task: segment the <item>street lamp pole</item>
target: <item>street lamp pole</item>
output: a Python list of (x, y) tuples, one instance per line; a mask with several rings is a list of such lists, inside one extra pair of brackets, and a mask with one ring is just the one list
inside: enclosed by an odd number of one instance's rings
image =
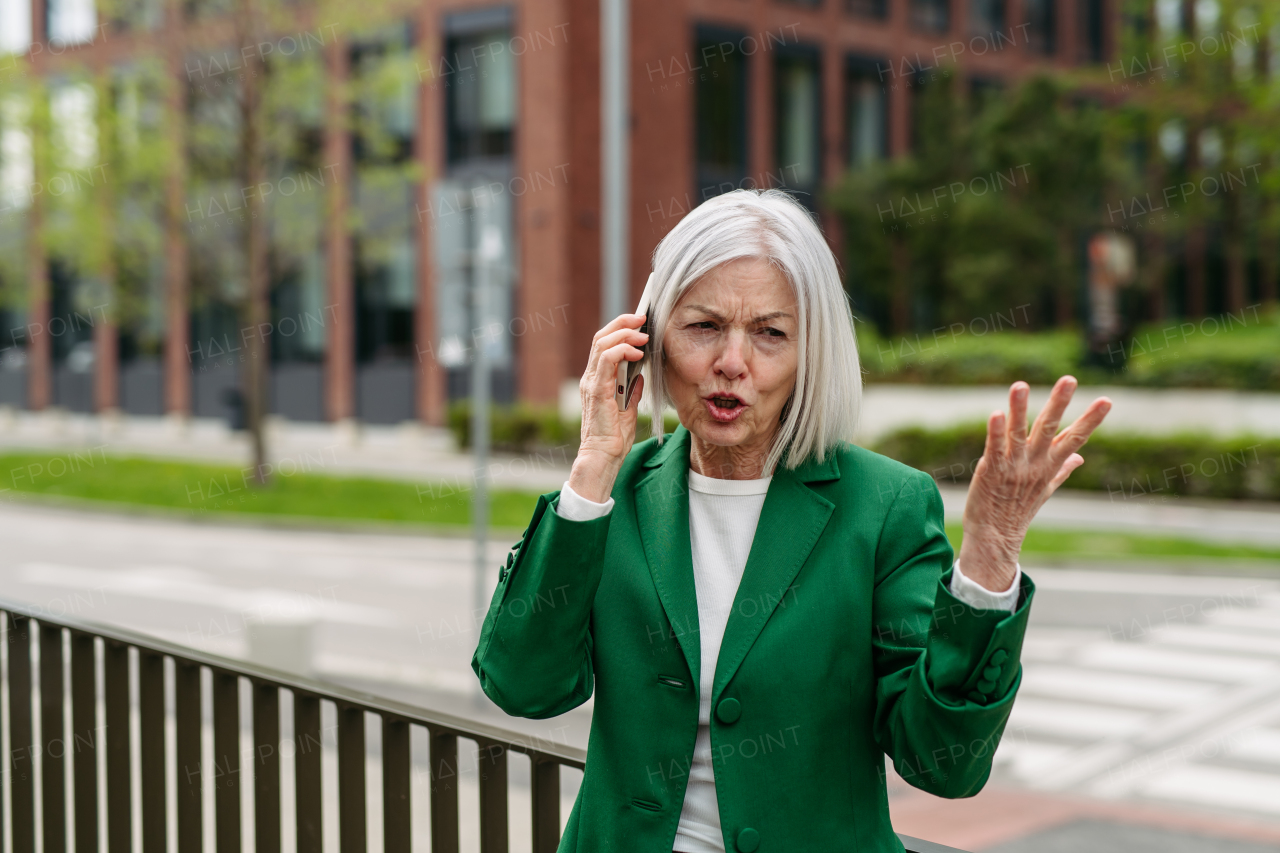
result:
[(629, 5), (628, 0), (602, 0), (601, 9), (602, 233), (602, 260), (601, 325), (629, 309), (627, 284), (629, 216)]
[[(492, 265), (501, 259), (501, 236), (496, 227), (487, 220), (489, 198), (487, 188), (478, 185), (473, 191), (474, 208), (480, 215), (476, 217), (479, 234), (473, 239), (472, 261), (472, 332), (473, 342), (471, 385), (471, 435), (474, 481), (473, 500), (474, 570), (473, 579), (474, 609), (477, 625), (488, 604), (487, 537), (489, 522), (488, 462), (490, 439), (490, 376), (487, 347), (488, 294)], [(477, 683), (476, 702), (481, 705), (485, 699)]]

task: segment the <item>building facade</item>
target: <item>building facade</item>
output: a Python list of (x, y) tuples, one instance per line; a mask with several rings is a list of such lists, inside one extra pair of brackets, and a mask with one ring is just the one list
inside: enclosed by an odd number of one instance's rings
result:
[[(0, 0), (9, 83), (28, 75), (56, 83), (76, 68), (116, 69), (106, 96), (69, 83), (48, 88), (49, 140), (34, 137), (23, 123), (32, 106), (8, 97), (0, 115), (0, 248), (21, 260), (0, 268), (0, 406), (234, 418), (247, 341), (258, 335), (269, 355), (271, 412), (297, 421), (443, 422), (449, 403), (468, 394), (470, 352), (485, 345), (497, 399), (551, 406), (574, 387), (601, 319), (600, 18), (596, 0), (514, 0), (501, 4), (428, 2), (391, 9), (386, 27), (354, 27), (298, 5), (295, 22), (244, 48), (225, 3), (137, 0), (108, 13), (89, 0)], [(1115, 0), (633, 0), (631, 7), (630, 299), (638, 298), (656, 242), (688, 211), (710, 196), (738, 187), (783, 186), (818, 212), (836, 249), (839, 223), (815, 203), (818, 190), (852, 166), (910, 150), (914, 93), (933, 76), (958, 73), (964, 85), (993, 91), (1033, 69), (1099, 62), (1113, 51)], [(244, 187), (234, 129), (237, 69), (247, 49), (261, 59), (310, 54), (312, 71), (297, 70), (300, 96), (287, 104), (291, 137), (262, 186)], [(145, 127), (148, 107), (178, 117), (178, 153), (152, 179), (111, 165), (106, 142), (84, 143), (72, 170), (43, 166), (33, 152), (68, 138), (89, 138), (106, 97), (115, 115)], [(58, 179), (113, 186), (111, 261), (89, 275), (54, 241), (33, 238), (58, 215), (53, 190)], [(256, 193), (270, 208), (270, 324), (244, 325), (241, 207)], [(181, 85), (154, 88), (124, 72), (145, 60)], [(487, 283), (485, 305), (472, 301), (478, 276)], [(113, 145), (141, 144), (114, 130)]]

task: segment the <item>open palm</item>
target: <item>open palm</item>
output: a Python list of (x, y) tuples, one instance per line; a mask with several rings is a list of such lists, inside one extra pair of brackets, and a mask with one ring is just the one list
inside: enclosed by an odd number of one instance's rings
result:
[(1015, 576), (1018, 554), (1032, 518), (1053, 493), (1084, 460), (1078, 452), (1112, 407), (1107, 397), (1096, 398), (1079, 418), (1059, 434), (1059, 424), (1078, 384), (1073, 376), (1063, 376), (1056, 382), (1048, 400), (1030, 428), (1026, 428), (1029, 385), (1018, 380), (1010, 387), (1008, 419), (1003, 411), (994, 411), (988, 420), (986, 444), (970, 485), (963, 518), (964, 531), (960, 559), (965, 575), (991, 590), (1007, 590)]

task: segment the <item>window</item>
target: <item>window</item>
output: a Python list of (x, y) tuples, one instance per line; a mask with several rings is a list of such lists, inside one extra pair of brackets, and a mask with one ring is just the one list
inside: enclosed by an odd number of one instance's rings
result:
[(696, 161), (697, 198), (701, 200), (743, 186), (747, 176), (747, 61), (740, 49), (722, 50), (721, 44), (741, 45), (744, 33), (699, 25), (695, 32), (695, 61), (701, 63), (702, 69), (697, 75), (695, 95)]
[(445, 52), (433, 69), (432, 85), (445, 86), (448, 162), (454, 164), (477, 160), (509, 158), (513, 156), (516, 112), (516, 90), (515, 65), (510, 43), (512, 22), (509, 8), (498, 8), (449, 16), (446, 22)]
[(1024, 9), (1027, 26), (1028, 47), (1034, 52), (1051, 56), (1056, 50), (1055, 40), (1056, 32), (1055, 22), (1056, 14), (1056, 0), (1024, 0)]
[(1078, 0), (1080, 19), (1079, 23), (1081, 60), (1087, 63), (1096, 63), (1103, 61), (1105, 48), (1104, 41), (1105, 13), (1104, 0)]
[(949, 0), (911, 0), (910, 13), (913, 26), (918, 29), (930, 32), (944, 32), (948, 30), (950, 25), (950, 17)]
[(972, 34), (989, 36), (1005, 28), (1005, 19), (1006, 15), (1005, 0), (970, 0), (970, 10), (969, 29)]
[(47, 31), (52, 42), (63, 44), (79, 44), (92, 42), (98, 27), (98, 19), (94, 0), (51, 0), (47, 8)]
[(114, 0), (105, 11), (113, 28), (119, 31), (125, 31), (131, 29), (155, 29), (162, 23), (163, 17), (162, 0)]
[(775, 59), (775, 139), (776, 173), (769, 178), (773, 184), (797, 190), (797, 198), (812, 208), (814, 195), (821, 178), (821, 92), (820, 55), (818, 49), (793, 46), (787, 49), (779, 48)]
[(31, 6), (29, 0), (0, 0), (0, 56), (10, 53), (17, 54), (26, 53), (30, 48), (32, 35), (31, 30)]
[(845, 0), (845, 9), (848, 14), (864, 18), (883, 19), (887, 18), (888, 10), (887, 0)]
[(845, 82), (846, 90), (846, 163), (852, 167), (863, 167), (888, 155), (888, 100), (877, 69), (883, 66), (883, 61), (868, 58), (850, 57), (846, 62)]

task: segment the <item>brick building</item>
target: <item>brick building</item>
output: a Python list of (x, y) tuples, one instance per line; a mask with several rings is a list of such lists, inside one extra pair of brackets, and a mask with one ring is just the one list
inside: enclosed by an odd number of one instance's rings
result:
[[(307, 118), (305, 155), (272, 175), (273, 214), (303, 236), (273, 236), (270, 342), (272, 411), (291, 420), (442, 421), (449, 401), (467, 394), (468, 350), (479, 339), (489, 348), (498, 399), (553, 405), (583, 370), (590, 338), (601, 323), (599, 5), (591, 0), (519, 0), (498, 4), (427, 2), (405, 8), (390, 26), (358, 33), (299, 8), (297, 26), (271, 37), (270, 53), (313, 51), (322, 59), (324, 97)], [(636, 298), (656, 242), (694, 205), (716, 193), (739, 186), (787, 186), (811, 206), (814, 192), (853, 164), (902, 153), (910, 148), (913, 92), (932, 75), (959, 72), (965, 85), (993, 90), (1033, 68), (1098, 62), (1112, 51), (1116, 0), (631, 0), (630, 283)], [(25, 296), (0, 305), (0, 406), (225, 417), (240, 376), (235, 352), (248, 333), (236, 317), (237, 247), (230, 238), (238, 188), (234, 152), (210, 153), (200, 127), (228, 104), (210, 83), (236, 70), (237, 40), (218, 1), (136, 0), (122, 13), (100, 16), (90, 0), (0, 0), (0, 50), (8, 49), (9, 74), (56, 79), (72, 66), (125, 68), (149, 55), (183, 85), (175, 102), (186, 119), (183, 156), (165, 177), (163, 194), (129, 215), (149, 218), (158, 238), (129, 255), (133, 310), (30, 236), (40, 219), (37, 192), (57, 176), (33, 175), (20, 118), (0, 109), (0, 191), (10, 215), (0, 215), (0, 247), (23, 251), (26, 263), (0, 290)], [(374, 79), (390, 49), (417, 49), (413, 72), (378, 111), (356, 97), (350, 110), (377, 114), (381, 146), (335, 112), (333, 92)], [(69, 125), (92, 123), (92, 100), (51, 89), (51, 113)], [(485, 274), (494, 296), (483, 318), (472, 317), (470, 282)], [(142, 97), (123, 85), (112, 90), (121, 111)]]

